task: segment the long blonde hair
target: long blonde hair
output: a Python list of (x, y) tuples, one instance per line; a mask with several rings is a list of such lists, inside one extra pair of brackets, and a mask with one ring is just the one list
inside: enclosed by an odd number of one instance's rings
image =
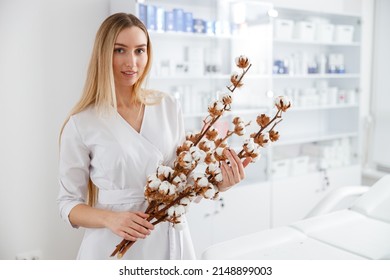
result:
[[(60, 140), (65, 125), (71, 116), (85, 110), (88, 106), (93, 105), (100, 113), (109, 111), (113, 108), (117, 108), (113, 70), (112, 64), (113, 58), (114, 45), (118, 35), (123, 29), (136, 26), (141, 29), (145, 34), (147, 38), (147, 50), (148, 60), (143, 73), (133, 86), (133, 90), (132, 101), (137, 101), (144, 102), (145, 98), (142, 97), (143, 92), (141, 87), (147, 76), (151, 68), (152, 52), (152, 48), (149, 35), (146, 27), (137, 17), (131, 14), (121, 13), (116, 13), (105, 19), (97, 32), (93, 49), (89, 64), (87, 75), (82, 95), (80, 99), (70, 112), (61, 129), (60, 134)], [(88, 204), (92, 206), (95, 204), (97, 197), (97, 189), (89, 178), (88, 187)]]

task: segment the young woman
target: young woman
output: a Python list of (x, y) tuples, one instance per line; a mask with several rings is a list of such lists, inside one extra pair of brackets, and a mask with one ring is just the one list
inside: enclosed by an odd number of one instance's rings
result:
[[(144, 212), (147, 206), (143, 193), (147, 176), (154, 172), (159, 164), (169, 165), (173, 163), (177, 146), (183, 142), (185, 136), (180, 105), (169, 95), (141, 88), (151, 66), (151, 44), (147, 30), (141, 21), (131, 14), (120, 13), (109, 16), (102, 24), (97, 33), (83, 93), (79, 101), (72, 110), (61, 131), (60, 144), (59, 178), (60, 188), (58, 202), (61, 217), (72, 226), (87, 228), (78, 255), (77, 259), (108, 259), (117, 244), (124, 238), (128, 240), (137, 241), (124, 256), (125, 259), (191, 259), (195, 257), (188, 228), (178, 232), (167, 222), (154, 226), (146, 220), (147, 216)], [(222, 192), (244, 179), (243, 165), (234, 152), (225, 151), (231, 165), (223, 164), (223, 182), (218, 186)]]

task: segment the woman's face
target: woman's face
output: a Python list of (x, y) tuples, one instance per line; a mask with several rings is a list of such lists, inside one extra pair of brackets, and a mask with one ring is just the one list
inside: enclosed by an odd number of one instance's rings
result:
[(147, 48), (147, 38), (144, 32), (140, 28), (133, 26), (135, 27), (126, 28), (119, 33), (115, 42), (113, 58), (113, 67), (115, 86), (118, 89), (122, 88), (125, 89), (133, 86), (142, 75), (148, 61)]

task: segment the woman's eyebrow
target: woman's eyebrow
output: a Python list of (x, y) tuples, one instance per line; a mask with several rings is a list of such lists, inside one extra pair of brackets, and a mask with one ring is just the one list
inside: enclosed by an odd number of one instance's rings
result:
[(115, 45), (122, 46), (123, 47), (127, 47), (127, 45), (120, 43), (115, 43)]
[[(128, 48), (129, 47), (125, 44), (121, 43), (115, 43), (115, 45), (116, 45)], [(135, 48), (145, 47), (148, 45), (146, 44), (142, 44), (135, 46)]]

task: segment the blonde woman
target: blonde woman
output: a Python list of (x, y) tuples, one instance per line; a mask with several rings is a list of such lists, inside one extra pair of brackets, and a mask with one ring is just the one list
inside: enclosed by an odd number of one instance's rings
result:
[[(104, 21), (97, 32), (83, 93), (79, 101), (72, 110), (61, 131), (60, 144), (59, 178), (60, 188), (58, 202), (61, 217), (74, 228), (82, 227), (86, 229), (78, 254), (77, 259), (108, 259), (117, 244), (124, 238), (128, 240), (137, 241), (124, 256), (125, 259), (194, 259), (195, 257), (189, 230), (177, 231), (167, 222), (154, 226), (146, 220), (147, 216), (144, 212), (147, 206), (143, 193), (147, 176), (156, 170), (159, 164), (173, 164), (176, 148), (183, 141), (185, 136), (180, 105), (170, 95), (146, 90), (141, 87), (149, 71), (151, 63), (151, 44), (147, 30), (141, 21), (131, 14), (119, 13), (110, 16)], [(224, 190), (241, 181), (244, 177), (243, 165), (234, 152), (225, 151), (232, 165), (223, 167), (224, 180), (219, 187)]]

